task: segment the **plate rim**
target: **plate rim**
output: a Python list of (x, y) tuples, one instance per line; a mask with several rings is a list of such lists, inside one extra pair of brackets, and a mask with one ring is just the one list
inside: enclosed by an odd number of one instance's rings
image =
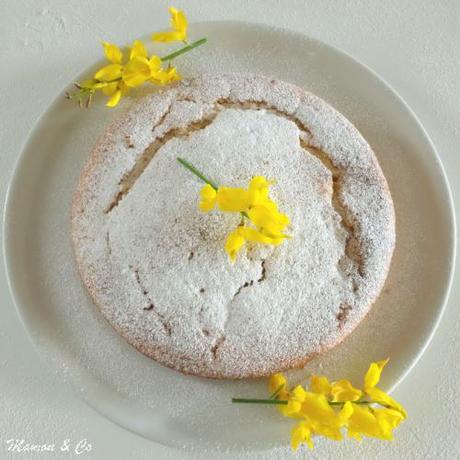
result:
[[(302, 32), (283, 27), (249, 21), (229, 20), (212, 20), (191, 23), (191, 27), (195, 25), (202, 26), (223, 24), (227, 26), (257, 28), (273, 32), (295, 36), (340, 55), (369, 74), (388, 90), (395, 99), (407, 112), (423, 135), (439, 168), (442, 192), (447, 197), (446, 210), (449, 225), (447, 242), (449, 246), (450, 259), (445, 262), (448, 266), (448, 274), (446, 278), (442, 296), (430, 331), (421, 343), (420, 348), (397, 379), (390, 385), (388, 392), (392, 392), (404, 381), (422, 357), (430, 344), (438, 328), (445, 313), (453, 284), (457, 257), (457, 223), (452, 191), (449, 180), (437, 149), (424, 126), (412, 108), (392, 85), (369, 66), (342, 49)], [(23, 328), (37, 354), (47, 367), (53, 369), (53, 364), (48, 361), (40, 351), (38, 340), (34, 337), (15, 286), (13, 265), (11, 253), (14, 239), (14, 233), (10, 223), (14, 214), (14, 198), (20, 186), (18, 178), (23, 165), (27, 161), (26, 152), (35, 133), (49, 111), (61, 101), (70, 83), (67, 83), (41, 112), (30, 128), (9, 176), (3, 207), (2, 224), (2, 240), (3, 264), (7, 288), (11, 299)], [(73, 382), (69, 381), (70, 385), (77, 394), (79, 400), (113, 423), (139, 436), (145, 437), (113, 417), (84, 395), (77, 391)], [(97, 61), (93, 61), (86, 66), (84, 70), (75, 76), (71, 81), (79, 81)]]

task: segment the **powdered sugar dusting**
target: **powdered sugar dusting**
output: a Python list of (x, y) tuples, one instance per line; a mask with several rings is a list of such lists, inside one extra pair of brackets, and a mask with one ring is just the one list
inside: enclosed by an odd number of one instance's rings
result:
[[(134, 346), (165, 365), (190, 373), (214, 377), (243, 377), (264, 375), (303, 364), (308, 358), (334, 345), (350, 332), (364, 316), (380, 290), (386, 276), (394, 244), (394, 210), (385, 180), (367, 143), (346, 119), (318, 98), (286, 83), (248, 75), (234, 75), (225, 77), (207, 77), (184, 83), (164, 93), (145, 98), (106, 131), (96, 146), (80, 180), (73, 209), (73, 238), (82, 277), (95, 301), (111, 324)], [(225, 237), (239, 222), (239, 217), (220, 213), (203, 214), (197, 211), (197, 195), (202, 184), (176, 162), (177, 155), (186, 158), (219, 183), (234, 186), (245, 186), (252, 175), (260, 174), (277, 179), (272, 194), (282, 210), (291, 217), (293, 238), (276, 248), (256, 246), (245, 251), (233, 267), (222, 250)], [(138, 172), (129, 182), (125, 179), (135, 168)]]

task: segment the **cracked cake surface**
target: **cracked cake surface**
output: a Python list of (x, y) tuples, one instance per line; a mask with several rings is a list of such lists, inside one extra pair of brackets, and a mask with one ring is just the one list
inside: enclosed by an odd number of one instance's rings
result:
[[(395, 242), (394, 209), (387, 183), (369, 145), (350, 122), (323, 100), (291, 84), (254, 75), (205, 75), (143, 98), (106, 129), (97, 142), (81, 174), (72, 206), (72, 238), (80, 275), (93, 300), (113, 327), (133, 346), (160, 363), (186, 373), (215, 378), (258, 377), (305, 364), (312, 357), (334, 346), (350, 333), (364, 317), (381, 290), (388, 271)], [(226, 237), (240, 222), (240, 215), (219, 212), (201, 213), (197, 206), (202, 183), (175, 160), (180, 155), (220, 185), (245, 188), (252, 176), (261, 175), (277, 181), (270, 193), (282, 212), (290, 216), (289, 239), (279, 246), (246, 245), (234, 265), (230, 263), (223, 248)]]

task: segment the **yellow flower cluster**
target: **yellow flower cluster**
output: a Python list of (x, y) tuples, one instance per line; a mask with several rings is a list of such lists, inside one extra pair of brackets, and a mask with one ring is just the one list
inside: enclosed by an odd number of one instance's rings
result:
[[(182, 48), (166, 56), (160, 57), (156, 55), (149, 56), (144, 44), (136, 39), (125, 55), (115, 44), (103, 41), (104, 52), (109, 64), (104, 66), (95, 73), (92, 79), (76, 84), (78, 91), (74, 93), (66, 93), (69, 99), (77, 98), (80, 104), (86, 97), (86, 106), (90, 104), (92, 98), (96, 91), (101, 91), (109, 97), (107, 107), (113, 107), (117, 105), (124, 94), (131, 88), (137, 87), (147, 82), (161, 86), (166, 85), (181, 78), (176, 68), (171, 65), (171, 61), (176, 57), (206, 42), (206, 39), (201, 39)], [(169, 10), (171, 15), (171, 30), (152, 35), (152, 40), (158, 42), (164, 42), (182, 41), (187, 44), (187, 20), (183, 12), (171, 7)], [(163, 62), (168, 62), (167, 68), (163, 68)]]
[[(302, 442), (313, 448), (312, 435), (320, 435), (335, 440), (342, 440), (341, 428), (346, 428), (349, 436), (361, 441), (362, 435), (387, 440), (393, 439), (392, 431), (407, 417), (405, 409), (396, 401), (376, 386), (379, 382), (382, 370), (387, 363), (388, 359), (371, 364), (364, 378), (363, 390), (354, 388), (349, 380), (342, 380), (332, 383), (324, 376), (312, 376), (309, 391), (299, 385), (289, 391), (287, 380), (283, 374), (274, 374), (269, 381), (269, 390), (272, 394), (272, 398), (286, 404), (277, 406), (284, 416), (300, 420), (292, 429), (291, 436), (291, 446), (295, 451)], [(378, 408), (374, 405), (383, 406)]]
[(133, 88), (141, 85), (148, 81), (157, 85), (165, 85), (181, 78), (175, 67), (163, 68), (161, 59), (157, 55), (148, 56), (145, 46), (141, 41), (136, 40), (130, 49), (127, 59), (123, 59), (123, 53), (116, 45), (105, 42), (102, 42), (104, 49), (105, 55), (110, 63), (99, 70), (95, 73), (93, 79), (84, 82), (79, 85), (83, 88), (94, 89), (101, 89), (104, 94), (110, 97), (106, 105), (110, 107), (116, 106), (120, 100), (121, 96), (125, 94), (129, 88)]
[[(248, 189), (221, 186), (216, 188), (208, 183), (201, 190), (199, 208), (205, 212), (209, 212), (217, 206), (220, 211), (241, 213), (243, 217), (242, 223), (234, 231), (229, 234), (225, 244), (225, 249), (233, 263), (246, 241), (275, 245), (279, 245), (288, 236), (283, 232), (290, 222), (288, 216), (279, 212), (278, 207), (269, 197), (269, 188), (271, 184), (264, 176), (256, 176), (251, 179)], [(253, 225), (247, 227), (246, 221)]]

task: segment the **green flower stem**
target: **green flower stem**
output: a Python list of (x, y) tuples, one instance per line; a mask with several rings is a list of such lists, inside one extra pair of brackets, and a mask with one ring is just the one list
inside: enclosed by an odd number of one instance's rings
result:
[[(265, 404), (286, 405), (288, 404), (288, 400), (269, 399), (247, 398), (232, 398), (232, 403), (248, 403)], [(372, 401), (368, 401), (362, 400), (364, 401), (351, 401), (355, 404), (372, 404)], [(342, 405), (346, 402), (339, 402), (327, 401), (331, 406)]]
[(216, 184), (205, 176), (199, 171), (190, 163), (184, 159), (183, 158), (177, 157), (177, 161), (181, 164), (187, 169), (199, 178), (204, 182), (210, 185), (213, 189), (217, 191), (218, 187)]
[(185, 46), (182, 48), (165, 56), (160, 58), (162, 62), (169, 61), (193, 49), (206, 43), (207, 39), (206, 38), (202, 38)]
[(241, 398), (232, 398), (232, 403), (251, 403), (262, 404), (283, 405), (287, 405), (288, 401), (287, 400), (267, 399), (261, 399)]
[[(366, 400), (362, 401), (349, 401), (352, 402), (354, 404), (371, 404), (374, 402), (370, 401), (365, 401)], [(346, 403), (344, 402), (338, 402), (328, 401), (329, 405), (334, 405), (332, 406), (339, 405), (343, 405)]]

